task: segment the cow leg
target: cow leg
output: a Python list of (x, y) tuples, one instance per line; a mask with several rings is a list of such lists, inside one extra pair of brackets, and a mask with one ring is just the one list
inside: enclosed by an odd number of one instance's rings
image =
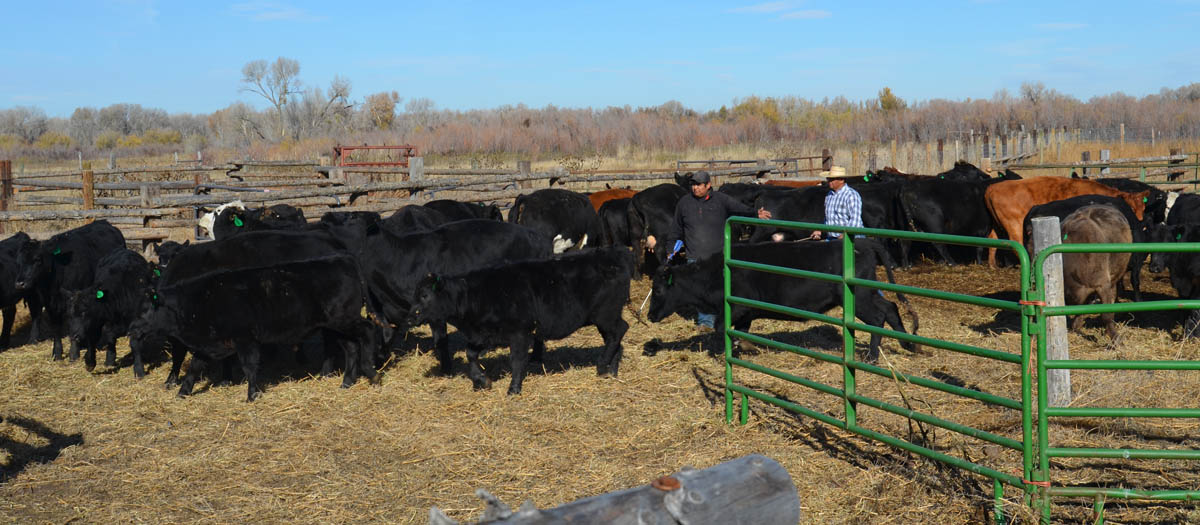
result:
[[(86, 346), (84, 353), (85, 369), (90, 372), (93, 371), (96, 365), (96, 343), (90, 341)], [(78, 343), (72, 340), (72, 353), (77, 354)]]
[(198, 355), (194, 355), (190, 363), (187, 371), (180, 383), (180, 387), (176, 395), (180, 398), (184, 398), (192, 394), (193, 389), (198, 377), (204, 370), (208, 364), (207, 359), (202, 358)]
[(521, 394), (522, 384), (527, 372), (527, 368), (529, 357), (529, 349), (532, 339), (528, 334), (521, 333), (513, 337), (510, 341), (510, 360), (512, 371), (512, 375), (507, 395), (516, 395)]
[(950, 255), (948, 250), (946, 244), (942, 243), (932, 243), (935, 249), (946, 265), (951, 266), (955, 266), (955, 262)]
[(622, 350), (621, 341), (630, 325), (619, 317), (614, 320), (597, 326), (604, 342), (605, 348), (597, 367), (598, 376), (610, 375), (617, 378), (619, 366), (622, 356)]
[(535, 364), (540, 365), (544, 363), (545, 345), (545, 340), (538, 338), (534, 338), (532, 348), (530, 359), (531, 364)]
[(105, 367), (116, 367), (116, 337), (105, 337), (101, 339), (107, 342), (106, 350)]
[[(898, 306), (893, 302), (883, 297), (877, 293), (871, 293), (871, 299), (874, 303), (874, 307), (883, 313), (883, 318), (878, 326), (882, 327), (885, 322), (895, 331), (908, 333), (899, 312)], [(899, 341), (900, 346), (906, 350), (914, 352), (918, 350), (916, 343), (905, 341)]]
[(1146, 258), (1145, 254), (1133, 253), (1129, 264), (1130, 276), (1130, 284), (1132, 289), (1135, 302), (1141, 302), (1141, 296), (1140, 292), (1141, 284), (1141, 270)]
[(30, 313), (30, 327), (29, 338), (26, 344), (32, 344), (37, 342), (40, 330), (39, 325), (42, 318), (42, 307), (39, 299), (35, 297), (25, 297), (26, 305)]
[(0, 328), (0, 349), (7, 348), (10, 346), (10, 339), (12, 328), (14, 322), (16, 310), (16, 306), (13, 305), (3, 309), (2, 313), (3, 317), (3, 325), (1, 330)]
[(435, 348), (435, 354), (438, 360), (440, 373), (447, 376), (452, 374), (453, 368), (453, 357), (450, 351), (448, 343), (447, 326), (446, 322), (431, 322), (429, 324)]
[(1200, 310), (1193, 310), (1184, 323), (1183, 339), (1190, 339), (1197, 336), (1197, 332), (1200, 331)]
[(247, 386), (247, 402), (252, 402), (256, 399), (261, 396), (261, 390), (258, 385), (258, 373), (260, 365), (262, 352), (260, 347), (257, 343), (251, 342), (247, 342), (238, 345), (238, 357), (241, 363)]
[(381, 335), (374, 325), (368, 322), (363, 322), (358, 338), (354, 343), (357, 348), (359, 359), (358, 369), (361, 369), (361, 374), (366, 376), (371, 384), (380, 384), (380, 377), (374, 366), (374, 356), (380, 346)]
[[(52, 360), (59, 360), (63, 359), (63, 347), (61, 339), (60, 330), (61, 325), (47, 318), (45, 322), (49, 324), (48, 330), (52, 339)], [(72, 361), (78, 358), (77, 349), (73, 352), (77, 352), (72, 357)]]
[[(186, 353), (186, 349), (182, 348), (176, 348), (173, 344), (169, 350), (172, 360), (172, 366), (164, 384), (165, 389), (180, 383), (179, 376)], [(196, 362), (194, 358), (193, 363)]]
[[(1109, 339), (1109, 347), (1111, 348), (1119, 344), (1119, 335), (1117, 331), (1115, 320), (1115, 313), (1101, 313), (1101, 317), (1104, 322)], [(1117, 298), (1115, 289), (1112, 285), (1099, 291), (1101, 302), (1105, 304), (1114, 304)]]
[(491, 383), (484, 373), (478, 362), (480, 355), (486, 350), (476, 343), (469, 343), (466, 352), (468, 360), (468, 369), (467, 374), (473, 383), (475, 391), (490, 388)]

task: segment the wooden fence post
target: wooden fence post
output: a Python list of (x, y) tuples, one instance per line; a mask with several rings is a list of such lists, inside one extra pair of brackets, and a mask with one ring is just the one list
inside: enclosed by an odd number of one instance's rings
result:
[[(90, 162), (85, 165), (82, 175), (82, 189), (83, 209), (88, 210), (94, 209), (95, 190), (94, 185), (94, 174), (91, 168)], [(95, 219), (87, 219), (86, 222), (91, 223)]]
[[(425, 179), (425, 174), (423, 158), (424, 157), (417, 156), (408, 158), (409, 181), (421, 181)], [(417, 199), (420, 193), (420, 191), (414, 189), (410, 192), (409, 199)]]
[[(1100, 152), (1100, 161), (1106, 161), (1110, 160), (1110, 150), (1106, 149), (1102, 149)], [(1109, 167), (1102, 167), (1101, 170), (1101, 175), (1107, 175), (1111, 173)]]
[(1125, 125), (1124, 123), (1120, 123), (1120, 143), (1123, 147), (1125, 143)]
[[(1090, 151), (1083, 151), (1081, 154), (1081, 162), (1090, 162), (1091, 158), (1090, 157)], [(1082, 169), (1082, 175), (1088, 175), (1088, 169), (1085, 165)]]
[[(12, 178), (12, 160), (2, 160), (0, 163), (0, 211), (9, 211), (10, 203), (13, 191)], [(6, 233), (5, 222), (0, 222), (0, 234)]]
[[(1064, 306), (1062, 254), (1054, 254), (1046, 259), (1043, 268), (1045, 290), (1044, 296), (1047, 306)], [(1070, 360), (1065, 316), (1053, 316), (1046, 318), (1047, 330), (1047, 340), (1046, 357), (1051, 360)], [(1033, 236), (1033, 257), (1042, 250), (1061, 243), (1061, 235), (1059, 219), (1055, 216), (1032, 218)], [(1048, 405), (1056, 407), (1070, 406), (1071, 398), (1070, 369), (1052, 369), (1047, 371)]]
[(822, 158), (821, 171), (828, 171), (832, 168), (833, 164), (833, 156), (828, 148), (824, 148), (822, 151)]
[(945, 169), (944, 160), (944, 139), (937, 139), (937, 165), (938, 167), (936, 171), (940, 172)]
[[(531, 161), (526, 160), (522, 160), (517, 163), (518, 170), (520, 175), (529, 175), (531, 172)], [(532, 188), (532, 181), (528, 180), (518, 181), (518, 188)]]

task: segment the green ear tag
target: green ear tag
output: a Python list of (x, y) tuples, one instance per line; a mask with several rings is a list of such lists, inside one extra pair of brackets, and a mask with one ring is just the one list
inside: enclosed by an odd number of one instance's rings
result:
[(864, 182), (868, 182), (872, 173), (868, 172), (867, 173), (864, 177)]
[(155, 293), (152, 297), (152, 298), (154, 301), (158, 301), (158, 295), (156, 294)]
[(98, 299), (102, 299), (104, 296), (104, 292), (101, 290), (97, 290), (96, 294), (96, 298)]
[(236, 227), (242, 227), (244, 224), (242, 220), (237, 216), (235, 215), (233, 218), (233, 222)]
[(1142, 201), (1144, 202), (1142, 203), (1148, 203), (1148, 197), (1143, 197)]
[(1067, 241), (1068, 235), (1068, 234), (1064, 234), (1063, 237), (1064, 242), (1066, 239)]
[(939, 179), (944, 179), (944, 176), (939, 176)]
[(157, 276), (161, 277), (161, 271), (158, 269), (154, 269), (153, 272), (155, 276)]
[(62, 252), (60, 247), (57, 247), (53, 250), (52, 255), (60, 255)]
[(673, 282), (673, 275), (669, 275), (668, 277), (667, 286), (671, 286)]
[(1182, 238), (1182, 234), (1180, 233), (1181, 234), (1177, 234), (1175, 237), (1176, 240), (1181, 240)]

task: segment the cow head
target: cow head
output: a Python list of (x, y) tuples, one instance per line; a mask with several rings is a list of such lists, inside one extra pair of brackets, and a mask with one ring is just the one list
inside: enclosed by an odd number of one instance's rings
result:
[[(1184, 231), (1181, 225), (1170, 226), (1159, 224), (1155, 224), (1146, 229), (1146, 241), (1159, 243), (1166, 242), (1175, 242), (1182, 240)], [(1161, 272), (1165, 269), (1171, 254), (1163, 252), (1151, 252), (1148, 270), (1155, 273)]]
[(485, 218), (502, 222), (504, 221), (503, 213), (497, 205), (493, 204), (487, 205), (484, 209), (484, 216), (481, 218)]
[(15, 286), (18, 291), (24, 291), (32, 289), (38, 281), (53, 273), (55, 265), (62, 266), (70, 264), (73, 254), (71, 250), (63, 248), (53, 241), (40, 242), (33, 240), (26, 240), (18, 249), (17, 261), (18, 271)]
[(69, 294), (67, 306), (67, 333), (70, 339), (78, 343), (93, 342), (97, 339), (102, 322), (100, 311), (107, 295), (104, 291), (93, 286), (86, 289), (73, 291)]
[(153, 249), (159, 266), (162, 268), (166, 268), (171, 260), (179, 253), (190, 245), (190, 239), (181, 244), (174, 241), (166, 241), (153, 245)]
[(1138, 220), (1143, 220), (1147, 204), (1148, 204), (1151, 191), (1148, 190), (1136, 193), (1131, 193), (1121, 192), (1120, 196), (1130, 206)]
[(653, 322), (659, 322), (672, 314), (677, 313), (686, 317), (694, 316), (699, 310), (696, 306), (703, 300), (699, 295), (705, 291), (699, 288), (703, 286), (702, 280), (695, 279), (699, 263), (683, 264), (674, 261), (663, 265), (655, 272), (652, 282), (649, 310), (646, 317)]
[(205, 234), (210, 237), (214, 237), (214, 226), (216, 218), (226, 209), (231, 207), (236, 209), (245, 210), (245, 206), (243, 202), (239, 200), (235, 200), (216, 207), (213, 211), (203, 214), (198, 221), (198, 225)]
[(690, 193), (691, 189), (691, 184), (692, 180), (693, 172), (688, 172), (681, 174), (678, 172), (674, 172), (674, 178), (675, 182)]
[(430, 273), (418, 283), (408, 321), (409, 327), (434, 321), (444, 321), (454, 313), (455, 306), (459, 304), (459, 292), (461, 280), (441, 277)]

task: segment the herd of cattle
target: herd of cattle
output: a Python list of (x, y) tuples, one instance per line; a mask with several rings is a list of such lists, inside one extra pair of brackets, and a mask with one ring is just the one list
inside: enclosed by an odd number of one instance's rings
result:
[[(216, 240), (197, 244), (167, 242), (155, 247), (154, 262), (127, 248), (119, 230), (100, 220), (38, 242), (21, 233), (0, 241), (0, 308), (4, 308), (0, 346), (8, 347), (17, 302), (25, 301), (31, 316), (30, 340), (52, 339), (52, 359), (62, 359), (62, 336), (68, 336), (71, 361), (83, 351), (88, 371), (95, 367), (97, 349), (106, 349), (106, 366), (116, 366), (116, 339), (128, 334), (135, 376), (145, 376), (143, 356), (170, 355), (168, 385), (179, 384), (179, 395), (187, 396), (206, 369), (211, 382), (229, 381), (239, 364), (252, 400), (259, 395), (259, 365), (302, 346), (319, 348), (321, 374), (332, 374), (340, 361), (344, 387), (354, 384), (360, 375), (377, 382), (377, 366), (414, 326), (429, 324), (440, 372), (451, 374), (454, 362), (447, 339), (447, 324), (453, 324), (466, 342), (467, 374), (477, 389), (491, 386), (478, 361), (489, 348), (509, 346), (512, 371), (508, 393), (519, 394), (530, 362), (542, 359), (546, 341), (564, 338), (585, 326), (595, 326), (605, 342), (597, 373), (617, 375), (627, 323), (621, 316), (626, 307), (638, 314), (629, 297), (629, 279), (652, 275), (649, 320), (723, 310), (720, 256), (689, 263), (667, 258), (666, 241), (677, 201), (689, 192), (690, 174), (676, 175), (676, 181), (641, 190), (611, 189), (586, 195), (563, 189), (543, 189), (517, 198), (506, 219), (497, 207), (445, 200), (404, 207), (385, 219), (374, 212), (330, 212), (310, 224), (299, 209), (284, 205), (252, 210), (237, 202), (222, 206), (200, 221)], [(1200, 241), (1200, 195), (1174, 195), (1128, 179), (1023, 178), (1010, 171), (997, 178), (961, 161), (951, 170), (935, 176), (908, 175), (889, 168), (847, 181), (862, 195), (864, 226), (983, 237), (1000, 233), (1021, 242), (1029, 238), (1030, 218), (1051, 215), (1062, 218), (1064, 242)], [(841, 273), (840, 244), (804, 240), (809, 232), (758, 227), (738, 229), (733, 255), (740, 259), (827, 273)], [(1144, 254), (1081, 254), (1064, 257), (1068, 303), (1113, 302), (1126, 272), (1137, 301)], [(717, 189), (753, 207), (770, 209), (775, 219), (821, 223), (827, 186), (811, 181), (770, 181), (765, 184), (727, 183)], [(734, 295), (820, 313), (840, 304), (840, 285), (734, 269)], [(856, 276), (874, 280), (878, 264), (892, 281), (893, 260), (910, 265), (911, 243), (856, 239)], [(1184, 253), (1151, 257), (1150, 271), (1168, 270), (1181, 298), (1200, 297), (1200, 258)], [(869, 289), (855, 291), (855, 313), (864, 323), (906, 331), (896, 304)], [(745, 332), (755, 318), (790, 316), (735, 305), (730, 325)], [(958, 256), (940, 244), (923, 247), (953, 266)], [(896, 294), (911, 316), (913, 334), (918, 330), (918, 317), (902, 294)], [(873, 336), (865, 360), (878, 357), (880, 336)], [(182, 380), (179, 375), (187, 352), (194, 356)], [(1106, 317), (1110, 337), (1117, 337), (1111, 318)], [(1194, 314), (1187, 330), (1200, 323)]]

